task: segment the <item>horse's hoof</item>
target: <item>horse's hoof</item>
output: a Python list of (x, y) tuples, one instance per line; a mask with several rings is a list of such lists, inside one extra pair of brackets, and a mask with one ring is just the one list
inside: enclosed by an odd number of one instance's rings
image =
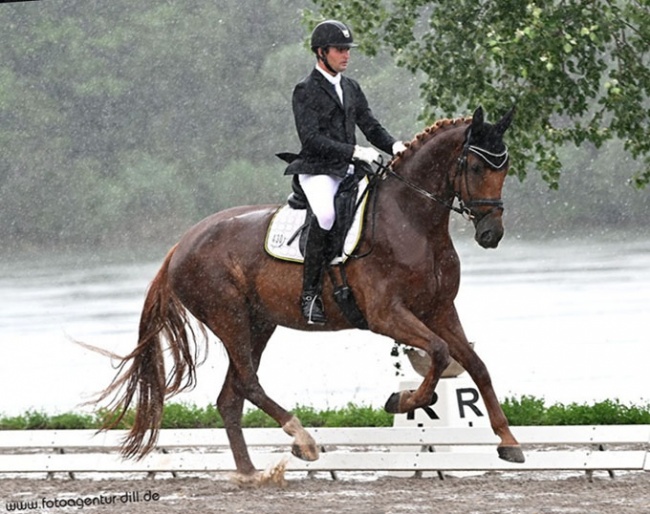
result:
[(522, 450), (520, 446), (499, 446), (497, 449), (499, 458), (506, 461), (516, 463), (525, 463), (525, 457)]
[(230, 476), (230, 481), (238, 486), (243, 488), (256, 487), (260, 485), (261, 481), (262, 474), (257, 471), (252, 472), (254, 473), (246, 473), (236, 472)]
[(302, 460), (311, 462), (318, 460), (319, 456), (318, 448), (314, 445), (303, 445), (293, 444), (291, 452), (296, 457)]
[(294, 440), (292, 446), (292, 454), (302, 460), (309, 461), (313, 461), (317, 460), (319, 456), (319, 452), (315, 442), (311, 435), (303, 428), (298, 418), (294, 416), (286, 423), (282, 427), (287, 434), (294, 436)]
[(268, 486), (284, 487), (288, 484), (285, 479), (285, 473), (287, 466), (287, 459), (283, 460), (268, 468), (263, 472), (255, 471), (251, 473), (244, 473), (238, 472), (230, 476), (230, 481), (241, 488), (254, 488)]
[(385, 405), (384, 410), (389, 413), (396, 414), (400, 413), (399, 405), (400, 406), (401, 393), (397, 392), (399, 393), (394, 393), (390, 396)]

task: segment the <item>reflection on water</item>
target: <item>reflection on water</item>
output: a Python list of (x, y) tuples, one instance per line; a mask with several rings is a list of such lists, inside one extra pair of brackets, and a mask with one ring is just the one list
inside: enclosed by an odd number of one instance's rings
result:
[[(457, 304), (465, 330), (489, 368), (499, 396), (533, 394), (551, 401), (578, 402), (613, 398), (636, 403), (650, 401), (647, 367), (650, 339), (644, 320), (650, 311), (650, 241), (613, 242), (527, 243), (506, 240), (497, 251), (486, 251), (465, 240), (459, 246), (463, 268), (462, 282)], [(73, 339), (91, 343), (123, 355), (135, 345), (139, 315), (146, 288), (162, 261), (162, 255), (153, 262), (133, 263), (108, 263), (80, 258), (60, 258), (54, 265), (38, 258), (0, 265), (0, 411), (11, 415), (32, 408), (55, 412), (73, 409), (107, 384), (114, 374), (109, 361), (74, 344)], [(366, 332), (350, 331), (326, 334), (308, 334), (278, 328), (263, 359), (259, 377), (268, 393), (287, 407), (305, 403), (319, 408), (342, 406), (351, 401), (380, 407), (397, 385), (390, 340)], [(214, 402), (228, 361), (223, 350), (212, 342), (208, 360), (200, 370), (197, 390), (177, 398), (203, 405)]]

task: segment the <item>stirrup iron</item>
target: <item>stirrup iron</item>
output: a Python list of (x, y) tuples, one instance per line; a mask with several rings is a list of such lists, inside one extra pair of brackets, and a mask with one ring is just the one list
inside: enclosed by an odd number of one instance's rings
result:
[(308, 324), (324, 324), (327, 320), (325, 316), (321, 297), (317, 294), (305, 294), (302, 298), (302, 312)]

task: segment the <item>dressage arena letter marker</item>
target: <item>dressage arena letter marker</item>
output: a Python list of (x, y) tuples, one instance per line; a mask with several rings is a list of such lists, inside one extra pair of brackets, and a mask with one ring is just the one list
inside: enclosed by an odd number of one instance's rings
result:
[[(404, 414), (395, 415), (393, 426), (403, 428), (409, 427), (414, 428), (443, 427), (452, 430), (457, 427), (489, 427), (489, 420), (486, 414), (487, 410), (475, 385), (470, 377), (466, 374), (458, 377), (441, 378), (437, 386), (430, 405)], [(447, 445), (433, 446), (426, 447), (414, 446), (405, 448), (417, 452), (429, 451), (442, 452), (462, 452), (471, 450), (477, 452), (493, 452), (493, 448), (487, 447), (482, 448)], [(414, 378), (410, 380), (399, 382), (398, 390), (415, 390), (422, 381)], [(413, 476), (413, 472), (390, 472), (391, 476), (398, 476), (402, 477)], [(435, 472), (418, 472), (417, 476), (427, 477), (440, 475)]]
[[(476, 405), (480, 398), (478, 391), (474, 388), (463, 388), (456, 390), (457, 401), (459, 410), (459, 414), (460, 418), (465, 418), (465, 412), (464, 407), (467, 406), (479, 417), (485, 416), (481, 411)], [(463, 399), (463, 394), (468, 393), (471, 395), (471, 400)]]
[[(431, 407), (431, 406), (435, 405), (438, 400), (438, 393), (434, 392), (431, 400), (428, 406), (421, 408), (427, 415), (430, 419), (435, 420), (439, 420), (440, 418), (436, 413)], [(407, 412), (407, 420), (415, 420), (415, 410), (410, 410), (412, 411)]]
[[(486, 414), (486, 408), (475, 385), (468, 376), (445, 378), (440, 380), (428, 406), (416, 409), (405, 414), (399, 414), (394, 416), (394, 426), (407, 427), (425, 427), (430, 426), (453, 427), (481, 427), (490, 426)], [(409, 380), (399, 383), (399, 390), (414, 390), (419, 386), (419, 382)]]

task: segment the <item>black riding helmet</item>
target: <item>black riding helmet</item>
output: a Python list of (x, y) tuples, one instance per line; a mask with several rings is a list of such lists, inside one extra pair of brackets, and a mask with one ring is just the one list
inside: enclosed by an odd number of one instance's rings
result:
[(319, 48), (326, 48), (332, 46), (337, 47), (350, 48), (358, 46), (353, 41), (352, 33), (349, 28), (345, 24), (335, 20), (327, 20), (318, 24), (313, 31), (311, 37), (311, 49), (317, 53)]
[(351, 31), (345, 24), (335, 20), (326, 20), (317, 25), (312, 33), (311, 40), (311, 47), (317, 57), (334, 76), (336, 72), (330, 65), (327, 58), (327, 50), (329, 47), (348, 48), (357, 47), (354, 43)]

